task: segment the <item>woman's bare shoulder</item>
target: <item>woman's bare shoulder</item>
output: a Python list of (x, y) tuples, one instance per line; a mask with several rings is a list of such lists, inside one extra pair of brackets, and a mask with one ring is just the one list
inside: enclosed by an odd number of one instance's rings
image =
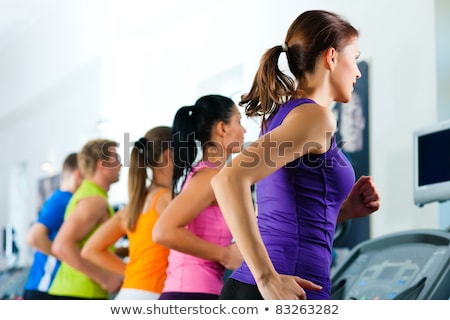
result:
[(336, 129), (336, 118), (334, 114), (331, 109), (314, 103), (307, 103), (295, 108), (288, 114), (283, 122), (284, 123), (296, 126), (296, 127), (301, 128), (310, 129), (315, 128), (320, 131), (330, 131), (334, 132)]

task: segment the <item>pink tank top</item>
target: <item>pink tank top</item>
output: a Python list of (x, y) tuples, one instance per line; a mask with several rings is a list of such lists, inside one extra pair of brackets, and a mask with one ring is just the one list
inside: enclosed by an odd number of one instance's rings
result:
[[(167, 271), (167, 277), (163, 292), (197, 292), (213, 294), (219, 294), (223, 286), (223, 278), (225, 269), (221, 264), (179, 252), (180, 251), (170, 250), (169, 259), (169, 263)], [(186, 228), (204, 240), (223, 246), (228, 246), (232, 240), (232, 236), (224, 219), (219, 206), (216, 205), (208, 207), (199, 214)], [(193, 168), (186, 181), (185, 186), (187, 185), (194, 174), (203, 168), (214, 166), (210, 163), (202, 161)]]

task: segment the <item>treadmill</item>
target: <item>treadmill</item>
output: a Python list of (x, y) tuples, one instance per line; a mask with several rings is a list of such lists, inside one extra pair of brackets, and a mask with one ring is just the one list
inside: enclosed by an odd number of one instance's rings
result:
[(365, 241), (354, 247), (341, 264), (332, 271), (332, 285), (331, 299), (337, 300), (450, 300), (450, 232), (444, 230), (424, 229), (396, 233)]

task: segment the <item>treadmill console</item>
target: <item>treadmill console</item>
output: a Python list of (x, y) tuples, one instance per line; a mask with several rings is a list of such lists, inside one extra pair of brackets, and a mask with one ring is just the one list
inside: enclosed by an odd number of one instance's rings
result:
[(331, 299), (379, 300), (404, 299), (450, 299), (450, 232), (435, 230), (420, 230), (416, 231), (398, 233), (376, 239), (369, 240), (360, 244), (352, 250), (346, 260), (333, 271), (332, 278), (333, 286)]

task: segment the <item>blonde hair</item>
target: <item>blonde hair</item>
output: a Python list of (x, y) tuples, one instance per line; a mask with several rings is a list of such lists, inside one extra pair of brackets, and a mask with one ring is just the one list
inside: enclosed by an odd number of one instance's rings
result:
[(117, 154), (111, 150), (111, 147), (117, 147), (119, 144), (115, 141), (107, 139), (97, 138), (99, 139), (94, 139), (87, 142), (79, 153), (78, 156), (78, 164), (80, 171), (85, 178), (92, 177), (95, 173), (98, 160), (102, 160), (104, 166), (109, 167), (113, 167), (117, 165)]

